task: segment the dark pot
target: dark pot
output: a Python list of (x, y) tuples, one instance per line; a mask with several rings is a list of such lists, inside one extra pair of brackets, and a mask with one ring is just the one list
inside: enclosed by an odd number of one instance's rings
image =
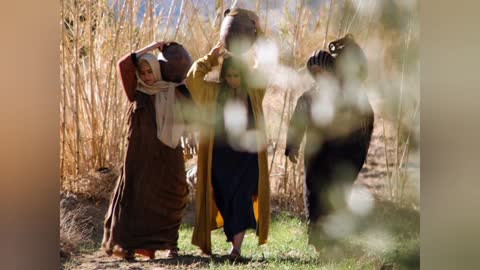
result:
[(184, 80), (193, 62), (191, 56), (185, 48), (179, 44), (174, 43), (164, 47), (162, 53), (167, 62), (161, 61), (160, 62), (162, 76), (164, 81), (179, 82)]
[(225, 13), (226, 15), (222, 23), (220, 33), (220, 38), (223, 42), (225, 44), (225, 48), (230, 52), (234, 54), (240, 54), (245, 52), (251, 48), (257, 37), (257, 32), (254, 21), (249, 17), (247, 13), (242, 10), (234, 10), (230, 13), (228, 9)]

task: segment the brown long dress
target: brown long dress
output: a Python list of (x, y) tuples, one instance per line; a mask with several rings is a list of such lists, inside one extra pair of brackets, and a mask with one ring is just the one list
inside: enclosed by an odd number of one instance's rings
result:
[(186, 205), (188, 192), (182, 149), (180, 145), (173, 149), (162, 143), (157, 137), (157, 129), (155, 119), (155, 109), (152, 97), (137, 91), (134, 95), (132, 104), (129, 110), (129, 124), (127, 148), (123, 169), (113, 194), (109, 209), (106, 215), (102, 245), (107, 254), (111, 254), (116, 244), (126, 250), (132, 251), (136, 249), (161, 250), (177, 247), (178, 231), (182, 218), (183, 211)]

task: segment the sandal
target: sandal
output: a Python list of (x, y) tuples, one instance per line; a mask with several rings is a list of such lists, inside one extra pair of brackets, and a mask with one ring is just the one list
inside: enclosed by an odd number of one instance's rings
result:
[(145, 249), (139, 249), (135, 250), (135, 253), (146, 257), (150, 257), (148, 258), (152, 260), (155, 258), (155, 250)]
[(178, 257), (178, 253), (179, 249), (177, 248), (173, 248), (169, 250), (167, 256), (167, 258), (171, 259), (176, 258)]

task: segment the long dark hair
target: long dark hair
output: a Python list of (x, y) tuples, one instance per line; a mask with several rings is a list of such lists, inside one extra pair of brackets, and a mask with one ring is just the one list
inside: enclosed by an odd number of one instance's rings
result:
[(229, 56), (224, 59), (221, 69), (220, 74), (220, 82), (222, 86), (222, 88), (227, 86), (225, 79), (226, 74), (229, 69), (231, 69), (239, 71), (240, 75), (241, 85), (242, 91), (246, 91), (248, 87), (248, 83), (249, 71), (248, 65), (241, 59), (236, 57)]
[(218, 98), (218, 103), (220, 106), (224, 106), (232, 93), (229, 88), (225, 79), (226, 74), (229, 69), (233, 69), (239, 71), (240, 75), (241, 84), (239, 94), (245, 97), (249, 94), (247, 92), (248, 86), (249, 70), (247, 64), (239, 58), (230, 56), (224, 59), (221, 69), (220, 74), (220, 92)]

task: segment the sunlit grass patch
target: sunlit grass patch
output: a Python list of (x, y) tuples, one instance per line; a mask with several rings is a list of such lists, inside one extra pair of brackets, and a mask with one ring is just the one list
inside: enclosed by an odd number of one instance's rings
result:
[[(392, 265), (396, 269), (415, 269), (419, 267), (419, 228), (415, 222), (418, 218), (418, 212), (392, 208), (388, 205), (379, 204), (371, 215), (365, 218), (363, 226), (358, 228), (357, 232), (330, 245), (322, 247), (317, 254), (314, 247), (308, 244), (307, 227), (305, 219), (282, 212), (273, 214), (269, 242), (261, 246), (257, 245), (257, 239), (252, 231), (247, 232), (242, 249), (242, 254), (246, 259), (241, 262), (230, 263), (225, 257), (230, 251), (230, 243), (227, 243), (222, 229), (215, 230), (212, 234), (213, 256), (208, 259), (197, 261), (196, 269), (352, 269), (378, 269), (385, 264)], [(180, 246), (182, 253), (187, 255), (201, 256), (199, 249), (190, 244), (193, 227), (182, 225), (180, 233)]]

